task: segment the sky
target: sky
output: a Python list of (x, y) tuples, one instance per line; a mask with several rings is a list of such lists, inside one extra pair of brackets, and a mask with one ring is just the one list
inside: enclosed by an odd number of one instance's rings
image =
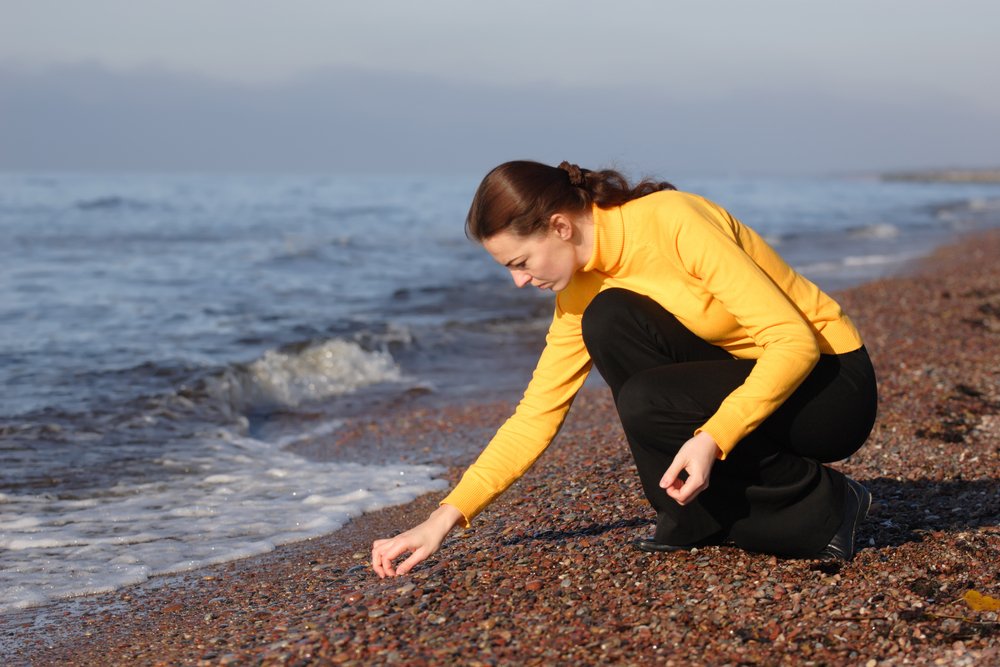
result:
[(0, 170), (328, 171), (461, 171), (487, 168), (506, 159), (528, 158), (669, 173), (831, 172), (1000, 165), (1000, 2), (981, 0), (846, 0), (837, 3), (773, 0), (568, 2), (563, 0), (456, 1), (206, 0), (0, 0)]

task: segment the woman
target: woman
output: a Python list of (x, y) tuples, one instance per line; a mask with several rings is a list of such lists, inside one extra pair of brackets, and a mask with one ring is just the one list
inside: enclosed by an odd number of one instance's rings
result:
[(531, 285), (557, 293), (555, 312), (537, 368), (517, 409), (447, 497), (425, 522), (390, 539), (374, 541), (371, 563), (379, 577), (403, 574), (436, 551), (454, 525), (465, 525), (532, 465), (556, 434), (593, 363), (610, 386), (647, 498), (658, 514), (654, 536), (632, 543), (643, 551), (672, 551), (729, 542), (744, 549), (796, 558), (852, 559), (856, 527), (866, 516), (872, 497), (861, 484), (822, 464), (846, 458), (862, 446), (874, 424), (877, 399), (874, 371), (858, 332), (836, 302), (788, 266), (761, 237), (709, 200), (675, 190), (670, 184), (644, 181), (633, 188), (615, 171), (589, 171), (565, 162), (556, 168), (533, 162), (507, 162), (488, 174), (477, 191), (467, 219), (467, 232), (510, 272), (517, 287)]

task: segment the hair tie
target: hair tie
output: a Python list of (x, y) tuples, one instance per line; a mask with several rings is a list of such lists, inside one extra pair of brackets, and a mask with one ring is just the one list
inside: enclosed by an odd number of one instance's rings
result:
[(586, 189), (587, 185), (585, 177), (588, 171), (580, 168), (578, 165), (564, 161), (559, 164), (559, 168), (567, 172), (570, 184), (575, 187)]

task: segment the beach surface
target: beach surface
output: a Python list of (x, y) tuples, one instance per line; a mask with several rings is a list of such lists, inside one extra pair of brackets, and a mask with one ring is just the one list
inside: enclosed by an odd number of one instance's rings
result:
[[(4, 665), (371, 664), (670, 664), (1000, 665), (1000, 257), (1000, 231), (965, 238), (916, 265), (911, 273), (835, 294), (860, 328), (880, 374), (880, 419), (866, 447), (836, 467), (866, 484), (876, 500), (859, 533), (860, 553), (843, 566), (747, 553), (732, 547), (709, 547), (684, 553), (653, 555), (632, 550), (629, 541), (652, 532), (652, 521), (606, 388), (583, 391), (561, 434), (536, 466), (474, 522), (472, 530), (455, 532), (440, 551), (408, 576), (379, 580), (369, 567), (370, 542), (420, 522), (444, 494), (429, 494), (408, 505), (367, 514), (328, 536), (281, 547), (270, 554), (153, 580), (139, 586), (0, 615), (0, 647)], [(331, 438), (329, 447), (403, 439), (416, 448), (460, 452), (459, 443), (483, 443), (513, 407), (491, 402), (367, 416)], [(450, 461), (449, 481), (456, 482), (469, 459)]]

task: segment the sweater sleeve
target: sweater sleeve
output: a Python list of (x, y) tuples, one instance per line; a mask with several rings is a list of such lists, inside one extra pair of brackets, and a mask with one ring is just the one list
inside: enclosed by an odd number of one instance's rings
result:
[(699, 280), (711, 299), (717, 300), (733, 317), (762, 351), (746, 381), (725, 398), (715, 413), (695, 432), (706, 431), (715, 439), (725, 458), (738, 442), (754, 430), (788, 398), (805, 378), (819, 360), (819, 347), (815, 336), (804, 315), (741, 246), (740, 223), (723, 210), (704, 200), (694, 200), (681, 210), (682, 219), (674, 221), (676, 252), (685, 270)]
[(526, 472), (545, 450), (557, 434), (574, 399), (589, 373), (591, 361), (582, 339), (580, 314), (563, 310), (557, 298), (556, 310), (546, 338), (546, 344), (525, 392), (514, 413), (502, 426), (474, 463), (470, 466), (454, 489), (442, 502), (455, 506), (464, 516), (465, 526), (491, 502)]

